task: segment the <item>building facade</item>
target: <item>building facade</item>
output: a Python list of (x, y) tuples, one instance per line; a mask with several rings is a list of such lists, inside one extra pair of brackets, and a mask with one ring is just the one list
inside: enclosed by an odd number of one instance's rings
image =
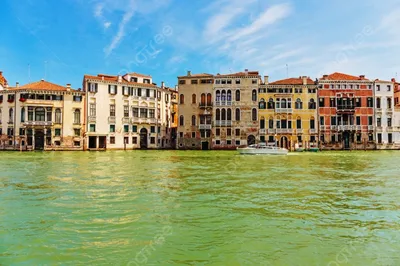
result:
[(177, 149), (198, 149), (209, 150), (212, 146), (212, 114), (213, 102), (212, 97), (214, 81), (213, 75), (204, 73), (202, 74), (193, 74), (189, 70), (186, 76), (182, 76), (178, 77), (178, 91), (179, 95), (178, 102), (178, 111), (179, 115), (177, 132), (178, 134)]
[(374, 82), (370, 80), (366, 79), (364, 75), (358, 77), (337, 72), (330, 75), (325, 75), (319, 80), (318, 101), (319, 123), (320, 149), (333, 150), (376, 149), (374, 135)]
[(289, 78), (269, 83), (269, 76), (264, 76), (264, 83), (260, 85), (258, 98), (259, 104), (259, 122), (260, 141), (275, 144), (290, 150), (299, 149), (308, 149), (318, 147), (318, 133), (317, 92), (318, 86), (316, 82), (305, 76), (297, 78)]
[(258, 93), (258, 87), (261, 81), (258, 71), (248, 71), (247, 69), (243, 72), (222, 75), (218, 74), (214, 76), (213, 97), (213, 108), (212, 149), (235, 149), (239, 146), (255, 144), (259, 140), (258, 123), (258, 101), (257, 97)]
[(152, 77), (136, 73), (129, 73), (123, 76), (104, 75), (100, 74), (96, 76), (84, 75), (83, 85), (84, 91), (87, 92), (86, 106), (87, 132), (86, 136), (87, 144), (85, 148), (89, 150), (124, 149), (170, 148), (170, 141), (166, 140), (169, 127), (167, 118), (171, 116), (170, 108), (165, 107), (170, 103), (169, 90), (163, 86), (161, 88), (152, 82)]
[(16, 87), (6, 87), (0, 90), (0, 149), (15, 150), (82, 150), (84, 146), (84, 104), (85, 94), (81, 91), (72, 89), (69, 84), (62, 86), (42, 80), (37, 82), (32, 83), (21, 86), (17, 83)]

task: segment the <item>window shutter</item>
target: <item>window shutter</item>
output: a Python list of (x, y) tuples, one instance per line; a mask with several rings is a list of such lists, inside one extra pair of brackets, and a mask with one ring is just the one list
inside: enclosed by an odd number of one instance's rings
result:
[(108, 85), (108, 93), (111, 94), (111, 85)]
[(115, 95), (116, 95), (118, 90), (118, 86), (117, 85), (113, 85), (115, 86)]
[(97, 94), (98, 90), (98, 85), (99, 84), (95, 83), (95, 91)]

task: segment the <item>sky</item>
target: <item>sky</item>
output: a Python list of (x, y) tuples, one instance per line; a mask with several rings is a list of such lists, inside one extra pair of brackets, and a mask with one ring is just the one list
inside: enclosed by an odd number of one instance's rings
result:
[(69, 83), (75, 88), (81, 88), (84, 74), (111, 74), (115, 75), (136, 72), (152, 75), (155, 83), (159, 84), (163, 81), (170, 87), (177, 85), (177, 76), (186, 75), (188, 70), (197, 73), (228, 74), (246, 69), (259, 71), (261, 76), (268, 75), (270, 81), (291, 77), (308, 76), (314, 79), (337, 71), (353, 75), (364, 75), (371, 79), (378, 78), (388, 80), (400, 73), (400, 0), (334, 0), (330, 1), (310, 0), (190, 0), (57, 0), (1, 0), (0, 25), (0, 69), (13, 87), (16, 81), (22, 84), (43, 79), (62, 85)]

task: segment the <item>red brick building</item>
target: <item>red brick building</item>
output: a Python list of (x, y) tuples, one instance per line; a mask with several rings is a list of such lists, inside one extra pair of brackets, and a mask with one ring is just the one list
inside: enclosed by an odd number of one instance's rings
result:
[(334, 73), (330, 75), (325, 75), (319, 80), (318, 101), (320, 149), (330, 150), (333, 149), (337, 150), (344, 149), (375, 149), (373, 120), (374, 122), (374, 103), (373, 82), (362, 75), (360, 77), (339, 73)]

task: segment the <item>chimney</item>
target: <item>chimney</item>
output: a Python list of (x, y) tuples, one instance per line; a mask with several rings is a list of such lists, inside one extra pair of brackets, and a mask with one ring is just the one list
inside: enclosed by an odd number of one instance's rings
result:
[(66, 88), (71, 88), (71, 84), (66, 84)]
[(191, 76), (191, 71), (187, 71), (187, 76)]
[(393, 78), (392, 77), (391, 82), (396, 82), (396, 80), (397, 79)]
[(163, 88), (165, 88), (165, 84), (163, 80), (161, 83), (161, 88), (165, 89)]
[(102, 76), (102, 81), (104, 81), (104, 76)]
[(359, 75), (360, 79), (364, 79), (365, 77), (365, 75), (360, 75), (360, 77)]
[(175, 85), (175, 91), (178, 91), (178, 85)]
[(269, 84), (269, 76), (267, 75), (265, 76), (264, 77), (264, 84)]
[(325, 74), (323, 76), (324, 80), (326, 78), (328, 78), (328, 76), (329, 75)]
[(248, 69), (245, 69), (245, 75), (248, 76)]
[(16, 82), (16, 86), (18, 89), (19, 85), (19, 82)]
[(3, 72), (1, 71), (0, 71), (0, 75), (1, 77)]
[(306, 76), (302, 76), (303, 84), (303, 85), (307, 85), (307, 81), (308, 77)]
[(43, 82), (44, 80), (42, 77), (41, 81)]
[(121, 83), (122, 81), (122, 76), (120, 75), (118, 75), (118, 82)]

